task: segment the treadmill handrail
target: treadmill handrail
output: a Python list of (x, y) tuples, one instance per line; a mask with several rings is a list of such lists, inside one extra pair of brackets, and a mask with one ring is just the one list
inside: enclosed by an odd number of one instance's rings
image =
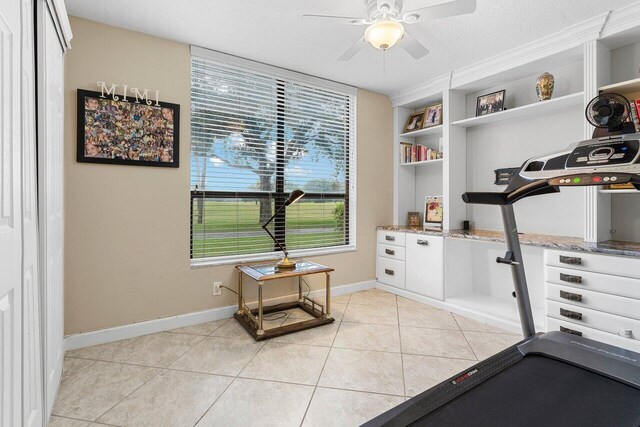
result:
[(462, 196), (463, 201), (470, 204), (503, 205), (512, 204), (521, 199), (532, 196), (559, 192), (559, 187), (549, 185), (549, 180), (538, 180), (530, 183), (511, 191), (499, 192), (465, 192)]

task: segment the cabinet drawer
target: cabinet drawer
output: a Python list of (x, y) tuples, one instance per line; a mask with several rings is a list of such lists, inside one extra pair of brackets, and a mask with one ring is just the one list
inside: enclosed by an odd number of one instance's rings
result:
[(377, 262), (377, 280), (381, 283), (396, 287), (401, 289), (405, 289), (405, 262), (382, 257), (378, 257)]
[(443, 261), (443, 254), (444, 250), (442, 237), (408, 233), (406, 237), (406, 290), (422, 295), (441, 300), (444, 298), (443, 272), (444, 268)]
[(546, 266), (545, 271), (545, 279), (547, 282), (581, 288), (589, 290), (638, 299), (640, 299), (640, 279), (631, 278), (565, 268), (561, 268), (552, 266)]
[(405, 246), (405, 233), (403, 232), (388, 231), (382, 230), (378, 230), (378, 242), (385, 244), (399, 246)]
[(590, 253), (548, 250), (545, 253), (545, 264), (553, 266), (609, 274), (626, 277), (640, 278), (640, 259), (625, 257), (602, 255)]
[(551, 317), (568, 322), (582, 325), (605, 332), (611, 333), (629, 339), (640, 340), (640, 321), (585, 308), (578, 307), (554, 301), (546, 300), (546, 314)]
[(560, 320), (550, 317), (546, 317), (546, 328), (547, 332), (554, 331), (570, 331), (580, 333), (583, 337), (608, 344), (636, 352), (640, 352), (640, 342), (632, 339), (625, 338), (581, 325), (578, 325)]
[(638, 300), (597, 292), (587, 290), (575, 287), (547, 283), (547, 299), (570, 305), (576, 307), (582, 307), (631, 318), (640, 320), (640, 300)]
[(404, 261), (405, 259), (405, 247), (388, 245), (380, 243), (378, 245), (378, 255), (382, 257), (399, 260)]

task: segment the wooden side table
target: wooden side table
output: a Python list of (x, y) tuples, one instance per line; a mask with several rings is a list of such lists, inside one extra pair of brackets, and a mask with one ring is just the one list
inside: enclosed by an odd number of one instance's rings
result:
[[(334, 269), (309, 261), (297, 260), (295, 269), (289, 270), (276, 270), (276, 262), (253, 265), (239, 265), (235, 267), (238, 271), (238, 309), (234, 316), (243, 327), (258, 341), (267, 339), (335, 322), (330, 313), (330, 274)], [(279, 304), (263, 307), (263, 288), (265, 284), (278, 279), (298, 277), (298, 301)], [(292, 309), (299, 308), (312, 316), (312, 319), (270, 329), (265, 331), (263, 325), (263, 316), (270, 313)], [(302, 294), (302, 277), (314, 274), (325, 274), (326, 292), (325, 304), (321, 304)], [(258, 308), (251, 310), (247, 309), (243, 303), (243, 274), (257, 282), (258, 288)]]

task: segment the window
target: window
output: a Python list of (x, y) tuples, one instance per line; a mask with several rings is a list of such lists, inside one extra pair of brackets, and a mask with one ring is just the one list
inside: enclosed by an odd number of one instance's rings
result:
[(242, 259), (273, 258), (278, 248), (261, 227), (285, 201), (292, 190), (299, 188), (306, 193), (301, 200), (283, 210), (270, 225), (273, 234), (294, 256), (353, 249), (355, 244), (355, 92), (352, 88), (208, 51), (193, 47), (192, 52), (191, 93), (191, 256), (193, 264), (235, 262)]

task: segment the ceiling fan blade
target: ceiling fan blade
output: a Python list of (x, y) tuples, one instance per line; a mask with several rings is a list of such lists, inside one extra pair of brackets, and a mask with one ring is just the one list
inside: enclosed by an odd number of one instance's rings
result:
[(405, 50), (408, 53), (415, 59), (419, 59), (428, 54), (429, 50), (417, 40), (405, 31), (402, 39), (398, 42), (398, 46)]
[(334, 23), (350, 25), (364, 25), (368, 23), (366, 19), (360, 18), (340, 16), (322, 15), (316, 15), (306, 14), (301, 16), (305, 21), (309, 22), (318, 23)]
[(447, 17), (465, 14), (472, 13), (476, 10), (476, 0), (454, 0), (427, 7), (406, 12), (403, 16), (402, 20), (407, 23), (413, 23), (426, 20), (432, 20)]
[(347, 61), (354, 57), (358, 52), (366, 46), (366, 42), (363, 36), (361, 39), (360, 39), (343, 53), (338, 57), (338, 61)]

